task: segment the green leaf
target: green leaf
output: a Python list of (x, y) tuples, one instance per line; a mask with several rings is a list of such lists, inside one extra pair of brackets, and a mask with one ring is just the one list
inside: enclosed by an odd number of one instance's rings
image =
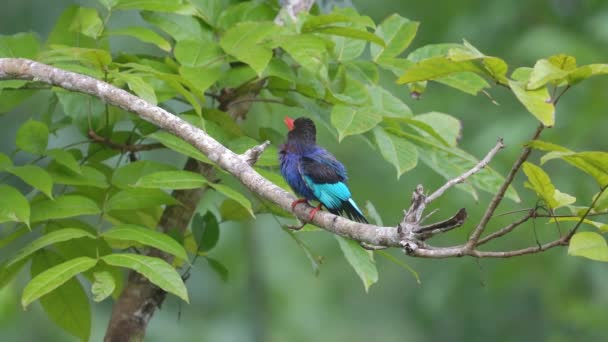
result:
[(474, 73), (470, 72), (463, 72), (449, 75), (435, 80), (437, 82), (451, 87), (472, 95), (476, 95), (485, 88), (489, 88), (490, 86), (486, 80), (480, 76)]
[(544, 125), (550, 127), (554, 125), (555, 113), (555, 109), (550, 96), (546, 87), (539, 88), (534, 90), (525, 90), (525, 84), (517, 81), (510, 80), (509, 83), (511, 89), (518, 99), (526, 108), (534, 116)]
[(37, 222), (55, 219), (71, 217), (83, 215), (92, 215), (99, 214), (101, 211), (97, 204), (89, 198), (83, 196), (73, 195), (65, 195), (54, 198), (54, 200), (47, 199), (32, 203), (30, 222)]
[(357, 107), (338, 104), (333, 107), (331, 114), (331, 124), (337, 129), (339, 141), (350, 135), (361, 134), (373, 129), (376, 125), (382, 121), (381, 113), (379, 113), (371, 106)]
[(218, 274), (220, 278), (223, 282), (228, 282), (229, 272), (225, 265), (214, 259), (209, 257), (205, 257), (210, 267)]
[(123, 190), (116, 193), (108, 199), (105, 205), (105, 211), (120, 210), (134, 210), (146, 208), (151, 208), (163, 205), (169, 205), (180, 204), (177, 200), (170, 195), (163, 191), (158, 189), (126, 189), (128, 190)]
[(223, 52), (219, 45), (213, 41), (189, 40), (181, 40), (176, 43), (174, 50), (174, 55), (178, 62), (184, 66), (191, 67), (196, 67), (207, 66), (211, 64), (224, 56)]
[(181, 15), (170, 13), (144, 12), (140, 14), (145, 21), (158, 27), (171, 36), (177, 41), (200, 38), (201, 39), (210, 40), (212, 36), (211, 32), (203, 27), (200, 21), (195, 17), (188, 15)]
[(527, 85), (527, 89), (536, 89), (546, 85), (547, 83), (562, 79), (568, 76), (568, 71), (563, 70), (546, 59), (542, 59), (537, 61), (530, 75)]
[(178, 171), (162, 171), (149, 174), (142, 177), (134, 184), (134, 187), (145, 188), (155, 188), (178, 189), (192, 189), (201, 187), (207, 183), (206, 179), (198, 173), (180, 170)]
[(236, 201), (244, 208), (247, 210), (251, 217), (255, 217), (252, 207), (251, 203), (244, 195), (237, 191), (225, 185), (221, 184), (213, 183), (208, 183), (213, 189), (227, 197)]
[(114, 171), (111, 182), (113, 186), (123, 189), (129, 189), (141, 178), (149, 174), (164, 171), (176, 171), (175, 167), (150, 160), (138, 160), (140, 161), (133, 162), (121, 167)]
[(0, 290), (5, 288), (8, 285), (12, 283), (12, 282), (22, 269), (29, 260), (27, 257), (19, 262), (15, 263), (10, 266), (5, 262), (0, 263)]
[(2, 194), (0, 197), (0, 223), (11, 221), (16, 222), (22, 222), (29, 226), (30, 218), (30, 206), (28, 200), (16, 189), (7, 185), (0, 184), (0, 193)]
[(345, 257), (362, 281), (366, 292), (368, 292), (370, 286), (378, 281), (378, 275), (372, 252), (366, 250), (361, 247), (357, 241), (348, 239), (335, 235), (336, 238)]
[(163, 12), (176, 12), (182, 10), (182, 12), (185, 8), (181, 0), (118, 0), (112, 9), (119, 10), (143, 10)]
[(377, 61), (382, 58), (389, 58), (396, 57), (404, 51), (411, 43), (417, 32), (419, 24), (418, 22), (414, 22), (397, 14), (393, 14), (384, 20), (376, 29), (375, 34), (384, 40), (385, 44), (385, 47), (379, 46), (370, 46), (371, 53), (373, 61)]
[(72, 185), (89, 186), (99, 188), (107, 188), (108, 184), (106, 177), (103, 173), (92, 167), (88, 166), (81, 166), (81, 173), (76, 173), (56, 163), (52, 163), (48, 165), (48, 170), (52, 177), (54, 183), (61, 184)]
[(365, 205), (366, 213), (367, 211), (367, 216), (371, 219), (370, 221), (374, 224), (378, 226), (384, 226), (381, 217), (378, 212), (377, 210), (371, 201), (366, 201)]
[(456, 146), (459, 139), (460, 139), (462, 131), (462, 123), (457, 119), (450, 115), (438, 112), (431, 112), (427, 113), (414, 116), (413, 119), (431, 126), (434, 131), (441, 137), (443, 141), (447, 142), (449, 146)]
[[(587, 219), (583, 219), (582, 223), (593, 226), (602, 232), (608, 232), (608, 224), (607, 224), (600, 222), (594, 221)], [(547, 224), (551, 224), (556, 222), (554, 221), (565, 222), (577, 222), (577, 223), (582, 219), (579, 217), (553, 217), (548, 220)]]
[[(305, 254), (309, 260), (311, 264), (313, 271), (314, 276), (318, 276), (320, 272), (320, 265), (322, 261), (322, 258), (314, 255), (313, 251), (310, 248), (294, 231), (290, 230), (285, 230), (291, 238), (295, 241)], [(306, 225), (309, 226), (311, 225)]]
[(94, 272), (94, 281), (91, 287), (91, 292), (93, 296), (93, 300), (96, 302), (101, 302), (112, 294), (116, 288), (116, 284), (114, 278), (110, 272), (106, 271), (101, 271), (99, 272)]
[(33, 90), (10, 89), (0, 89), (0, 114), (9, 112), (31, 96), (37, 91)]
[(21, 126), (17, 131), (16, 142), (17, 147), (24, 151), (39, 155), (42, 155), (45, 151), (47, 146), (49, 133), (48, 127), (44, 123), (37, 121), (29, 120)]
[(374, 21), (370, 17), (359, 15), (354, 8), (339, 8), (335, 7), (331, 13), (316, 16), (310, 15), (306, 15), (302, 27), (302, 32), (307, 32), (327, 25), (339, 23), (351, 23), (366, 27), (375, 27)]
[(576, 199), (570, 195), (560, 192), (555, 188), (547, 174), (539, 167), (526, 161), (523, 165), (523, 170), (528, 178), (528, 183), (525, 185), (533, 190), (545, 201), (546, 205), (553, 209), (566, 205), (572, 204)]
[(365, 30), (346, 27), (336, 26), (324, 26), (314, 30), (315, 33), (319, 33), (332, 35), (339, 36), (361, 40), (365, 41), (372, 42), (381, 47), (385, 47), (385, 42), (381, 38), (376, 35)]
[(188, 143), (181, 139), (167, 132), (161, 131), (152, 134), (147, 137), (158, 140), (161, 143), (168, 148), (172, 150), (182, 154), (193, 158), (203, 162), (213, 164), (208, 158), (194, 147)]
[(581, 256), (590, 259), (599, 261), (608, 262), (608, 244), (602, 235), (594, 232), (580, 232), (573, 235), (570, 241), (568, 252), (570, 255), (577, 256)]
[[(82, 341), (88, 341), (90, 336), (91, 324), (91, 310), (88, 298), (78, 279), (69, 277), (64, 283), (47, 294), (40, 298), (40, 303), (49, 318), (59, 326), (69, 333), (77, 337)], [(32, 278), (36, 279), (47, 271), (59, 266), (65, 260), (58, 255), (52, 252), (44, 250), (38, 252), (33, 259), (31, 267)], [(96, 259), (91, 259), (94, 264)]]
[(73, 5), (66, 8), (62, 13), (48, 37), (46, 44), (48, 46), (58, 45), (74, 47), (81, 47), (86, 48), (99, 47), (103, 49), (108, 47), (107, 43), (104, 43), (84, 35), (71, 29), (73, 23), (80, 8), (80, 7)]
[(417, 165), (418, 157), (418, 152), (417, 147), (405, 139), (404, 138), (387, 133), (381, 127), (376, 127), (373, 131), (376, 141), (376, 143), (383, 157), (395, 167), (397, 171), (397, 179), (399, 179), (402, 174), (412, 169)]
[(132, 92), (138, 96), (151, 104), (156, 105), (158, 101), (155, 92), (153, 88), (150, 84), (140, 77), (135, 75), (115, 72), (111, 74), (116, 78), (122, 80), (127, 83)]
[(108, 264), (114, 266), (123, 267), (131, 269), (147, 278), (148, 280), (162, 289), (183, 299), (184, 301), (189, 302), (188, 295), (186, 287), (177, 271), (173, 267), (163, 260), (159, 258), (133, 254), (111, 254), (102, 257), (101, 259)]
[(34, 59), (37, 57), (40, 46), (40, 42), (36, 33), (18, 33), (10, 36), (0, 35), (0, 57), (25, 58)]
[(405, 71), (405, 72), (397, 81), (398, 84), (406, 84), (414, 82), (439, 79), (456, 73), (471, 72), (482, 74), (485, 72), (472, 61), (453, 61), (447, 57), (439, 56), (425, 59), (415, 64)]
[[(365, 50), (367, 43), (365, 40), (351, 39), (345, 37), (337, 36), (332, 36), (330, 37), (334, 45), (332, 52), (332, 56), (337, 60), (341, 62), (350, 61), (356, 60)], [(352, 27), (362, 28), (354, 24), (351, 24)]]
[(4, 171), (7, 168), (12, 166), (13, 165), (12, 161), (6, 154), (2, 153), (0, 153), (0, 171)]
[(44, 193), (47, 196), (52, 199), (53, 197), (52, 193), (53, 181), (49, 173), (42, 168), (36, 165), (25, 165), (23, 166), (15, 166), (7, 168), (6, 171), (18, 177), (28, 184)]
[(302, 34), (298, 35), (281, 36), (273, 40), (282, 48), (299, 64), (315, 75), (320, 75), (325, 78), (327, 74), (327, 67), (326, 63), (327, 59), (327, 48), (325, 40), (313, 34)]
[(150, 246), (173, 255), (187, 262), (188, 258), (186, 252), (180, 244), (169, 236), (154, 230), (134, 225), (125, 224), (123, 225), (118, 225), (103, 233), (102, 236), (105, 239), (115, 240), (129, 242), (135, 242), (143, 245)]
[[(192, 67), (182, 66), (179, 68), (179, 72), (182, 78), (193, 85), (195, 91), (202, 94), (225, 74), (222, 68), (223, 60), (217, 60), (217, 61), (201, 67)], [(194, 100), (187, 100), (192, 104)], [(192, 106), (196, 109), (196, 104)], [(199, 113), (200, 109), (196, 112)]]
[(69, 28), (69, 30), (75, 32), (79, 32), (91, 38), (96, 39), (100, 36), (103, 30), (103, 22), (99, 16), (97, 10), (92, 8), (79, 7), (77, 11)]
[(608, 185), (608, 152), (592, 151), (588, 152), (579, 152), (563, 156), (562, 158), (574, 166), (580, 169), (593, 177), (599, 185), (601, 187)]
[(221, 38), (220, 43), (225, 52), (231, 55), (249, 65), (260, 75), (265, 68), (272, 57), (272, 49), (263, 45), (264, 41), (272, 35), (276, 35), (281, 31), (280, 27), (272, 22), (241, 22), (229, 29)]
[(73, 123), (83, 135), (88, 137), (87, 134), (90, 128), (97, 132), (107, 128), (107, 124), (112, 125), (117, 118), (112, 116), (106, 117), (105, 104), (100, 100), (89, 95), (74, 92), (60, 91), (56, 91), (55, 94), (57, 97), (65, 115), (71, 118)]
[(26, 286), (23, 292), (21, 302), (24, 309), (32, 302), (54, 290), (78, 274), (87, 271), (97, 264), (97, 260), (89, 257), (80, 257), (59, 264), (44, 271), (33, 278)]
[(197, 213), (192, 220), (191, 229), (198, 247), (198, 252), (208, 252), (216, 245), (219, 239), (219, 224), (215, 216), (212, 212), (209, 211), (203, 216)]
[(400, 99), (396, 97), (387, 90), (380, 86), (373, 86), (368, 88), (371, 96), (372, 104), (376, 111), (380, 113), (384, 117), (395, 117), (399, 118), (404, 117), (410, 117), (412, 113), (411, 109), (404, 103)]
[(127, 36), (135, 38), (141, 41), (146, 43), (150, 43), (155, 45), (159, 48), (165, 51), (169, 52), (171, 49), (171, 44), (163, 37), (154, 31), (150, 29), (143, 27), (128, 27), (108, 32), (108, 35), (115, 36)]
[(104, 7), (106, 10), (110, 12), (114, 6), (118, 3), (119, 0), (98, 0)]
[(227, 6), (227, 0), (190, 0), (191, 3), (196, 7), (197, 11), (197, 15), (200, 17), (208, 24), (212, 27), (217, 27), (217, 20), (222, 12)]
[(73, 228), (65, 228), (47, 233), (36, 239), (20, 250), (15, 255), (8, 263), (7, 266), (10, 266), (20, 261), (25, 259), (37, 251), (48, 246), (54, 245), (56, 243), (84, 237), (95, 239), (96, 237), (83, 229)]
[(83, 174), (79, 163), (76, 159), (73, 154), (69, 152), (62, 149), (50, 149), (52, 150), (47, 150), (45, 154), (50, 157), (54, 158), (55, 161), (59, 164), (78, 174)]
[(552, 145), (544, 144), (542, 146), (548, 149), (553, 148), (555, 149), (541, 158), (543, 163), (549, 160), (559, 158), (590, 175), (594, 178), (600, 187), (603, 187), (608, 184), (608, 153), (599, 151), (577, 152), (570, 151), (560, 146), (551, 144)]
[(220, 215), (223, 221), (245, 221), (251, 219), (250, 213), (238, 202), (234, 200), (230, 199), (225, 199), (222, 203), (219, 208)]

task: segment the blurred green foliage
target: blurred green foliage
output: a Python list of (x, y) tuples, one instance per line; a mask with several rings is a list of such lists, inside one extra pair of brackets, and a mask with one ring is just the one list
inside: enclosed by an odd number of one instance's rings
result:
[[(191, 305), (180, 304), (176, 298), (170, 298), (154, 318), (147, 332), (147, 341), (207, 341), (370, 341), (498, 340), (505, 341), (599, 341), (607, 339), (605, 309), (608, 305), (608, 269), (605, 264), (566, 256), (566, 249), (557, 249), (541, 254), (505, 260), (478, 260), (470, 259), (422, 260), (406, 258), (397, 250), (389, 252), (417, 270), (422, 282), (419, 286), (409, 273), (380, 256), (376, 257), (381, 280), (365, 293), (358, 278), (345, 261), (335, 240), (328, 233), (314, 232), (303, 236), (304, 243), (311, 248), (313, 257), (323, 260), (316, 278), (304, 253), (271, 217), (262, 216), (245, 224), (222, 223), (219, 243), (210, 255), (229, 269), (226, 283), (201, 260), (196, 264), (188, 284)], [(531, 65), (540, 58), (561, 52), (576, 56), (579, 64), (606, 62), (608, 44), (608, 6), (603, 1), (537, 0), (523, 2), (489, 1), (360, 1), (353, 1), (358, 11), (379, 22), (393, 12), (422, 23), (412, 48), (439, 42), (460, 43), (464, 38), (489, 55), (499, 56), (513, 66)], [(493, 168), (504, 174), (537, 123), (505, 88), (494, 87), (487, 91), (493, 101), (482, 95), (470, 96), (439, 84), (430, 84), (420, 100), (411, 100), (404, 87), (392, 84), (392, 75), (380, 74), (381, 82), (407, 103), (415, 114), (433, 111), (448, 113), (462, 120), (461, 148), (480, 158), (501, 135), (509, 147), (495, 158)], [(352, 190), (359, 201), (371, 200), (387, 226), (397, 223), (416, 183), (432, 190), (444, 181), (423, 164), (397, 180), (393, 168), (361, 138), (351, 137), (339, 143), (323, 128), (318, 139), (348, 166)], [(545, 132), (543, 139), (577, 150), (606, 150), (603, 130), (607, 127), (605, 79), (597, 78), (576, 87), (560, 101), (555, 127)], [(6, 341), (66, 340), (70, 338), (50, 323), (36, 303), (23, 313), (17, 299), (28, 275), (22, 274), (18, 281), (0, 291), (0, 333)], [(73, 1), (14, 1), (3, 4), (0, 13), (0, 34), (34, 31), (46, 38), (60, 13)], [(550, 177), (559, 189), (580, 198), (588, 198), (597, 191), (594, 183), (572, 168), (553, 164)], [(447, 215), (462, 206), (468, 207), (471, 222), (478, 220), (490, 196), (481, 192), (477, 203), (462, 191), (452, 190), (434, 205), (442, 208), (435, 216)], [(534, 245), (536, 234), (541, 242), (557, 237), (556, 227), (540, 220), (522, 227), (517, 235), (491, 247), (501, 248)], [(0, 152), (10, 153), (24, 113), (45, 107), (32, 99), (26, 107), (2, 117)], [(101, 340), (109, 317), (110, 303), (94, 304), (92, 340)], [(432, 241), (439, 245), (463, 241), (471, 228), (471, 224)], [(125, 11), (112, 19), (117, 30), (139, 18)], [(517, 178), (515, 186), (523, 198), (534, 198), (533, 192), (523, 187), (524, 176)], [(518, 205), (508, 202), (499, 212), (534, 206), (528, 202)], [(129, 40), (119, 40), (112, 50), (132, 49)], [(508, 215), (492, 222), (490, 230), (510, 221), (513, 216)], [(201, 208), (218, 200), (216, 196), (206, 196)], [(13, 251), (0, 250), (2, 260)], [(78, 2), (91, 7), (93, 0)]]

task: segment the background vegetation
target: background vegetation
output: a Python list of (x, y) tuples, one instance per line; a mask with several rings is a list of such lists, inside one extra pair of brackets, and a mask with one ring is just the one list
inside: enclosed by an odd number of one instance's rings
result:
[[(304, 239), (317, 255), (324, 257), (319, 276), (315, 276), (305, 255), (271, 217), (263, 217), (245, 224), (226, 223), (221, 226), (221, 238), (212, 256), (222, 261), (230, 272), (226, 283), (203, 262), (197, 263), (188, 284), (191, 305), (180, 305), (177, 298), (171, 296), (153, 319), (147, 333), (148, 340), (202, 341), (232, 341), (263, 340), (281, 341), (454, 340), (541, 340), (558, 341), (607, 339), (606, 319), (608, 271), (605, 264), (566, 256), (566, 249), (555, 249), (543, 254), (504, 260), (475, 260), (471, 258), (438, 260), (407, 259), (398, 250), (390, 253), (405, 261), (419, 273), (422, 282), (419, 286), (409, 273), (382, 258), (376, 257), (381, 278), (366, 295), (357, 276), (344, 260), (334, 238), (322, 232), (308, 234)], [(608, 62), (608, 6), (601, 1), (536, 0), (524, 2), (484, 1), (435, 2), (429, 1), (353, 1), (359, 12), (373, 17), (376, 22), (395, 12), (422, 23), (412, 48), (432, 43), (469, 41), (486, 53), (502, 57), (512, 66), (531, 65), (539, 58), (562, 52), (576, 56), (579, 64)], [(508, 146), (518, 146), (529, 137), (537, 123), (507, 91), (496, 86), (488, 91), (499, 107), (483, 95), (474, 97), (433, 83), (419, 101), (412, 100), (402, 87), (391, 88), (417, 113), (443, 111), (463, 120), (462, 147), (480, 158), (501, 135)], [(386, 224), (397, 223), (416, 183), (433, 189), (444, 181), (423, 165), (396, 180), (394, 169), (360, 138), (348, 138), (339, 145), (329, 133), (321, 130), (319, 140), (347, 165), (355, 199), (373, 201)], [(555, 127), (545, 132), (544, 139), (578, 150), (605, 150), (606, 105), (605, 78), (596, 78), (570, 91), (560, 104)], [(53, 326), (35, 303), (23, 314), (18, 299), (27, 277), (24, 273), (16, 282), (0, 291), (0, 330), (3, 340), (68, 340), (72, 338)], [(64, 8), (75, 2), (59, 1), (14, 1), (3, 4), (0, 13), (0, 35), (33, 30), (45, 38)], [(585, 199), (597, 191), (593, 182), (583, 180), (571, 167), (555, 168), (551, 178), (561, 190)], [(452, 190), (435, 204), (446, 215), (465, 205), (475, 223), (490, 195), (481, 194), (478, 205), (464, 192)], [(17, 128), (25, 121), (23, 113), (40, 106), (30, 103), (2, 117), (0, 132), (0, 152), (11, 153)], [(102, 339), (111, 305), (108, 301), (94, 306), (92, 340)], [(492, 165), (504, 175), (519, 150), (510, 147), (499, 154)], [(503, 243), (503, 247), (526, 246), (535, 242), (531, 223), (516, 238)], [(556, 237), (555, 227), (538, 221), (535, 228), (541, 242)], [(466, 226), (433, 242), (463, 240), (472, 227)], [(112, 20), (117, 27), (136, 19), (131, 13), (122, 13)], [(112, 47), (113, 51), (144, 49), (125, 40)], [(526, 197), (534, 197), (530, 190), (523, 188), (523, 177), (516, 180), (517, 190)], [(533, 205), (508, 203), (500, 212)], [(2, 259), (12, 251), (0, 250)], [(77, 2), (91, 7), (91, 1)]]

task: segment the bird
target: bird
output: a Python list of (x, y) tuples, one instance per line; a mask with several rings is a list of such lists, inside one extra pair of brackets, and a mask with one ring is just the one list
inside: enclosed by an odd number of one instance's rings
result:
[(342, 163), (333, 155), (325, 149), (316, 144), (316, 128), (314, 123), (310, 118), (300, 117), (295, 120), (289, 117), (285, 117), (284, 122), (289, 130), (286, 141), (279, 150), (280, 173), (295, 193), (301, 197), (292, 203), (292, 211), (300, 203), (308, 203), (308, 201), (316, 201), (320, 203), (311, 212), (308, 220), (312, 221), (316, 213), (324, 206), (333, 214), (347, 217), (354, 221), (369, 223), (362, 212), (352, 198), (351, 193), (347, 185), (347, 175), (346, 170)]

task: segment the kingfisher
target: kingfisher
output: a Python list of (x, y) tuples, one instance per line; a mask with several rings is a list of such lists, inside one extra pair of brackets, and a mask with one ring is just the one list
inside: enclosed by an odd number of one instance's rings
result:
[(347, 185), (347, 175), (345, 167), (330, 152), (316, 144), (316, 128), (314, 123), (311, 119), (303, 117), (295, 119), (286, 116), (284, 121), (288, 129), (287, 140), (281, 147), (279, 151), (280, 169), (283, 177), (297, 195), (301, 197), (292, 203), (292, 210), (300, 203), (308, 203), (308, 201), (316, 201), (320, 204), (311, 211), (309, 219), (312, 220), (317, 212), (324, 206), (333, 214), (345, 216), (352, 220), (364, 223), (369, 223), (355, 202)]

